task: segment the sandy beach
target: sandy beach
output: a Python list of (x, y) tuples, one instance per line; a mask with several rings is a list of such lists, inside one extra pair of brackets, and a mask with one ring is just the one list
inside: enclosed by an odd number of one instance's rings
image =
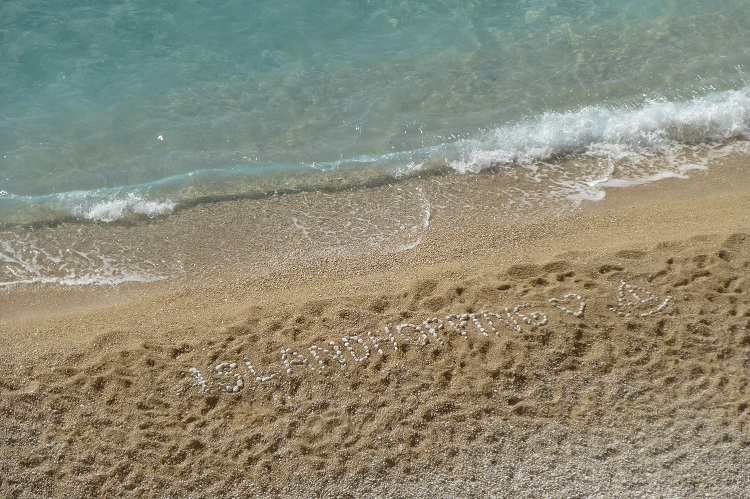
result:
[[(33, 286), (0, 290), (0, 494), (4, 497), (120, 496), (161, 497), (337, 496), (342, 497), (737, 497), (750, 493), (750, 186), (747, 156), (731, 155), (704, 172), (623, 189), (608, 189), (604, 201), (539, 211), (535, 217), (514, 217), (492, 209), (492, 198), (464, 210), (431, 210), (417, 243), (400, 251), (310, 254), (301, 240), (287, 258), (268, 265), (264, 252), (227, 252), (227, 264), (167, 282), (94, 287)], [(492, 192), (493, 174), (469, 176), (452, 193)], [(216, 227), (213, 238), (230, 241), (233, 229)], [(183, 249), (201, 268), (201, 248)], [(201, 209), (242, 210), (238, 203)], [(273, 203), (300, 203), (291, 194)]]

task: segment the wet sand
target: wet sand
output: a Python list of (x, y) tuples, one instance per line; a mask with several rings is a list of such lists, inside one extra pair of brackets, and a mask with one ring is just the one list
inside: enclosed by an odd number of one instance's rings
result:
[[(466, 209), (416, 211), (414, 226), (423, 228), (382, 251), (312, 251), (315, 241), (299, 240), (271, 264), (268, 253), (227, 248), (223, 264), (208, 264), (211, 249), (199, 244), (181, 247), (181, 261), (196, 268), (171, 281), (95, 288), (46, 286), (10, 288), (0, 294), (0, 495), (14, 497), (87, 496), (189, 497), (244, 496), (600, 496), (605, 497), (680, 496), (739, 497), (750, 490), (750, 182), (747, 157), (730, 156), (705, 173), (624, 189), (608, 189), (606, 200), (574, 208), (551, 205), (528, 218), (493, 208), (493, 200), (479, 194), (493, 190), (493, 175), (475, 175), (451, 191), (453, 198), (476, 196)], [(215, 210), (242, 214), (241, 202), (203, 207), (206, 219), (215, 219)], [(313, 201), (289, 195), (270, 202), (295, 206)], [(214, 231), (214, 240), (231, 242), (233, 226)], [(403, 189), (418, 193), (425, 186), (404, 184)]]

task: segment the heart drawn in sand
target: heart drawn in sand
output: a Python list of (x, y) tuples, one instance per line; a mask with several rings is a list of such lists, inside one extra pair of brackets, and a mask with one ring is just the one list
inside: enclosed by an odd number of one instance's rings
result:
[[(582, 317), (584, 313), (585, 304), (580, 295), (574, 293), (570, 293), (561, 298), (553, 298), (549, 299), (549, 303), (567, 314), (577, 317)], [(578, 303), (578, 310), (575, 312), (563, 305), (571, 304), (575, 305), (576, 300)]]

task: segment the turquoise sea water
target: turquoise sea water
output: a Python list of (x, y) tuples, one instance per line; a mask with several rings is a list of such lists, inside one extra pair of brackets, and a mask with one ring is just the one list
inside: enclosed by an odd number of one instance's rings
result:
[[(750, 3), (740, 0), (627, 0), (425, 1), (421, 0), (166, 1), (18, 0), (0, 4), (0, 227), (37, 226), (62, 222), (97, 223), (171, 216), (176, 209), (208, 201), (261, 197), (277, 192), (326, 191), (372, 186), (427, 172), (436, 175), (467, 174), (488, 169), (504, 171), (580, 157), (606, 163), (627, 157), (637, 166), (618, 179), (612, 170), (569, 172), (568, 185), (580, 183), (577, 193), (596, 198), (595, 186), (677, 175), (697, 165), (673, 160), (681, 149), (747, 138), (750, 131)], [(15, 243), (7, 239), (1, 256), (10, 261)]]

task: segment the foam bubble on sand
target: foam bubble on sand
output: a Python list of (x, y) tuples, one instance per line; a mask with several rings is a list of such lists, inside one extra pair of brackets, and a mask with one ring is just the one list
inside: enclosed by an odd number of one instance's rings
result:
[(167, 277), (149, 261), (137, 261), (128, 257), (128, 250), (113, 243), (84, 243), (82, 234), (78, 234), (79, 240), (71, 242), (67, 238), (76, 236), (75, 232), (60, 233), (50, 228), (34, 232), (14, 231), (0, 232), (0, 289), (23, 284), (59, 284), (67, 286), (92, 285), (113, 285), (128, 282), (151, 282), (165, 279)]

